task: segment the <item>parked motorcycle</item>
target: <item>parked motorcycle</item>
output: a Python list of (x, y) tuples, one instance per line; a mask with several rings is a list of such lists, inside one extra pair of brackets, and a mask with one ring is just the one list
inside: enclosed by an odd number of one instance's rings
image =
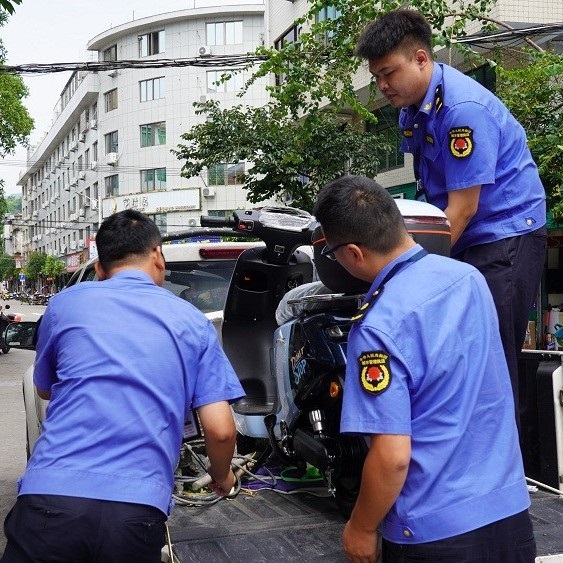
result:
[[(304, 470), (311, 464), (320, 471), (341, 512), (348, 517), (358, 494), (363, 464), (367, 451), (366, 438), (339, 434), (346, 361), (346, 342), (353, 318), (369, 285), (351, 276), (336, 262), (320, 255), (325, 242), (311, 214), (295, 209), (266, 207), (258, 210), (235, 211), (232, 219), (201, 217), (201, 225), (230, 227), (235, 233), (260, 238), (266, 247), (246, 250), (238, 258), (227, 296), (222, 327), (223, 346), (246, 392), (246, 397), (232, 404), (238, 433), (237, 446), (239, 453), (253, 453), (259, 464), (274, 454), (285, 463)], [(398, 200), (410, 235), (430, 251), (449, 254), (450, 246), (449, 223), (441, 211), (426, 203)], [(314, 271), (311, 255), (298, 247), (313, 244), (317, 272), (325, 286), (338, 293), (304, 297), (288, 303), (295, 307), (295, 317), (278, 328), (275, 318), (276, 309), (283, 296), (290, 290), (312, 280)]]
[(10, 313), (6, 314), (3, 312), (11, 307), (7, 304), (3, 306), (0, 305), (0, 351), (5, 354), (9, 353), (10, 347), (4, 339), (4, 334), (5, 330), (10, 324), (15, 323), (19, 323), (21, 320), (21, 316), (14, 313)]

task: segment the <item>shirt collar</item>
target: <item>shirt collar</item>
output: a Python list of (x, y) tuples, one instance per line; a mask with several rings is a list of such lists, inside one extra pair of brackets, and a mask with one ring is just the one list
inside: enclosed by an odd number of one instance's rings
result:
[(444, 90), (443, 81), (443, 69), (442, 64), (434, 63), (431, 79), (425, 96), (419, 108), (415, 106), (410, 106), (406, 108), (409, 115), (415, 115), (420, 112), (429, 115), (435, 108), (437, 112), (443, 106), (443, 94)]
[(408, 261), (408, 260), (423, 248), (418, 244), (416, 245), (409, 249), (389, 263), (379, 272), (371, 286), (369, 294), (376, 290), (384, 279), (389, 271), (397, 264)]

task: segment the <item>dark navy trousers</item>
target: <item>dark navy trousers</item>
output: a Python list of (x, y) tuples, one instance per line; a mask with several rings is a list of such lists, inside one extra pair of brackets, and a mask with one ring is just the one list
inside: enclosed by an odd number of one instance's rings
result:
[(464, 534), (437, 541), (420, 544), (405, 545), (382, 541), (382, 563), (413, 563), (417, 562), (440, 563), (534, 563), (536, 554), (536, 547), (531, 520), (527, 510), (512, 516), (498, 521)]
[(156, 508), (144, 505), (55, 495), (21, 495), (5, 520), (4, 529), (7, 545), (0, 563), (159, 563), (161, 559), (161, 550), (165, 543), (165, 529), (166, 515)]
[[(530, 233), (468, 248), (454, 258), (470, 264), (477, 268), (485, 277), (494, 300), (499, 320), (499, 326), (502, 343), (509, 370), (516, 413), (516, 419), (519, 427), (518, 358), (524, 342), (530, 311), (537, 296), (545, 264), (547, 241), (547, 229), (543, 227)], [(538, 312), (541, 316), (541, 305), (538, 303)]]

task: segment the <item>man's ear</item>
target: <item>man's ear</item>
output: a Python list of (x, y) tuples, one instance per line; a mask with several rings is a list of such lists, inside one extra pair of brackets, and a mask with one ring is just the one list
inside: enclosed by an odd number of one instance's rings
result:
[(422, 68), (426, 67), (431, 59), (428, 52), (424, 49), (420, 48), (415, 51), (414, 57), (419, 67)]
[(158, 269), (156, 270), (162, 271), (166, 269), (166, 264), (164, 256), (162, 251), (162, 247), (161, 246), (157, 246), (154, 250), (153, 258), (155, 267)]
[(99, 261), (94, 264), (94, 268), (97, 276), (100, 281), (102, 281), (106, 279), (108, 279), (109, 276), (107, 274), (104, 270)]
[(345, 251), (349, 260), (353, 263), (355, 267), (360, 267), (365, 261), (365, 256), (360, 246), (358, 246), (355, 244), (350, 244), (346, 246)]

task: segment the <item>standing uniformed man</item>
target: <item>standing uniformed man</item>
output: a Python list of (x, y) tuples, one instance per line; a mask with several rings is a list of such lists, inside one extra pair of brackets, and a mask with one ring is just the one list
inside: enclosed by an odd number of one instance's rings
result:
[(477, 267), (485, 277), (493, 296), (499, 317), (502, 342), (510, 372), (515, 403), (518, 407), (518, 356), (525, 338), (529, 312), (536, 297), (544, 265), (547, 239), (545, 191), (527, 145), (525, 131), (498, 98), (471, 78), (444, 64), (434, 62), (431, 48), (432, 34), (431, 27), (421, 14), (411, 9), (399, 9), (385, 14), (367, 26), (358, 42), (356, 54), (368, 60), (370, 71), (375, 78), (379, 89), (393, 107), (401, 108), (400, 127), (403, 133), (402, 151), (412, 153), (417, 184), (417, 199), (425, 200), (444, 210), (451, 224), (452, 256)]
[(404, 563), (413, 561), (471, 563), (534, 563), (535, 542), (528, 510), (530, 499), (526, 486), (511, 393), (504, 392), (509, 386), (509, 375), (502, 349), (494, 303), (483, 276), (471, 265), (427, 252), (410, 238), (394, 198), (373, 180), (356, 176), (344, 176), (320, 190), (314, 213), (323, 230), (327, 247), (322, 254), (333, 256), (351, 275), (372, 284), (349, 332), (346, 373), (340, 431), (369, 436), (370, 446), (363, 469), (359, 496), (343, 534), (344, 551), (351, 562), (376, 563), (379, 532), (383, 537), (383, 563)]

